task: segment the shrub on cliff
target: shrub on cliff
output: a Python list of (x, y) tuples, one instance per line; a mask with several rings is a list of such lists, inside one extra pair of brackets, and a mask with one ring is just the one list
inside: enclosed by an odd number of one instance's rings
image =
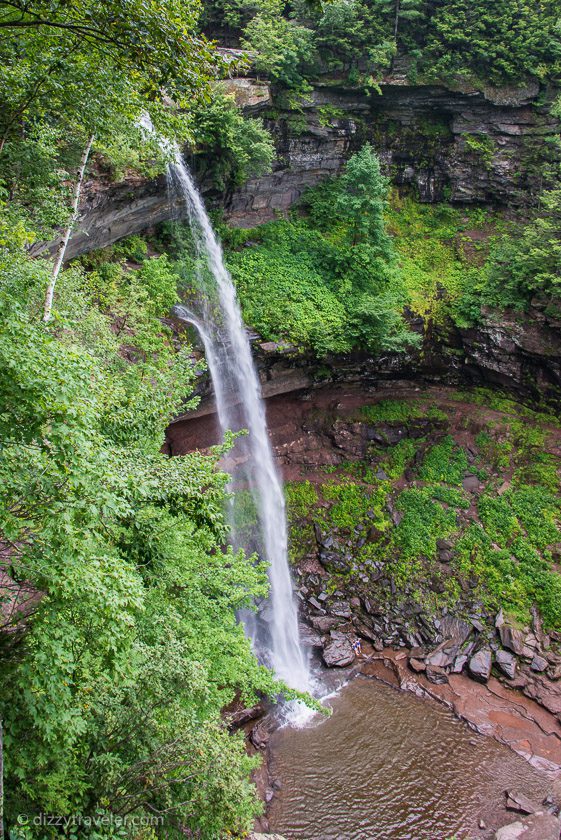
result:
[(211, 102), (195, 110), (193, 126), (198, 158), (206, 168), (202, 172), (202, 176), (208, 176), (217, 189), (226, 190), (238, 187), (251, 177), (257, 177), (269, 172), (274, 158), (274, 145), (270, 134), (260, 119), (243, 117), (232, 96), (226, 94), (216, 87)]
[(240, 295), (246, 321), (267, 338), (277, 340), (283, 338), (303, 347), (310, 347), (319, 355), (359, 348), (401, 350), (416, 343), (416, 337), (409, 332), (401, 314), (407, 297), (391, 240), (386, 231), (384, 220), (388, 182), (381, 174), (379, 162), (371, 147), (367, 146), (351, 157), (342, 175), (308, 192), (302, 204), (309, 216), (270, 224), (246, 236), (257, 236), (259, 243), (253, 247), (230, 251), (228, 258)]
[(535, 219), (522, 229), (521, 234), (503, 238), (492, 255), (488, 268), (488, 284), (484, 292), (484, 300), (495, 301), (498, 305), (524, 307), (535, 296), (547, 302), (557, 302), (561, 291), (561, 188), (546, 192), (541, 198), (540, 207)]

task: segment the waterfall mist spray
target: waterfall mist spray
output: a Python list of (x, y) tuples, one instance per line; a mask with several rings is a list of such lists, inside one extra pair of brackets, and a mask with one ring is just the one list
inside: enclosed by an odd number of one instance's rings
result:
[[(222, 431), (246, 429), (248, 433), (236, 441), (231, 460), (231, 489), (235, 492), (231, 514), (232, 541), (235, 546), (257, 551), (267, 561), (270, 584), (269, 602), (261, 616), (266, 616), (267, 638), (256, 640), (270, 650), (269, 663), (278, 676), (293, 688), (304, 690), (309, 688), (308, 666), (299, 641), (298, 619), (289, 566), (286, 514), (282, 481), (276, 467), (268, 433), (258, 376), (253, 363), (250, 345), (241, 315), (233, 281), (225, 265), (221, 247), (212, 227), (201, 197), (178, 150), (174, 161), (169, 167), (169, 177), (172, 187), (185, 201), (195, 249), (199, 293), (191, 308), (177, 306), (176, 313), (196, 326), (202, 339), (214, 388), (218, 417)], [(247, 520), (253, 516), (257, 522), (249, 546)], [(258, 636), (259, 628), (255, 625), (250, 631)], [(249, 498), (252, 504), (244, 507), (243, 500)]]

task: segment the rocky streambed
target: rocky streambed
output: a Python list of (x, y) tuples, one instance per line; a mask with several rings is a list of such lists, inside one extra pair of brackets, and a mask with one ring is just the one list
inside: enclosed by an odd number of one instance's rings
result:
[[(422, 721), (428, 697), (439, 701), (474, 731), (491, 736), (502, 746), (501, 766), (508, 763), (504, 751), (540, 777), (544, 785), (538, 797), (529, 784), (511, 784), (515, 797), (528, 796), (538, 816), (527, 813), (515, 818), (528, 833), (500, 837), (558, 837), (560, 827), (547, 819), (556, 806), (561, 768), (561, 635), (550, 627), (556, 620), (556, 578), (561, 551), (558, 492), (561, 432), (554, 417), (542, 416), (495, 393), (419, 387), (406, 382), (368, 384), (354, 382), (302, 389), (267, 400), (268, 418), (277, 457), (285, 475), (292, 537), (291, 560), (301, 608), (302, 638), (322, 666), (346, 673), (349, 668), (395, 689), (408, 691)], [(489, 837), (513, 816), (504, 811), (504, 778), (491, 795), (485, 785), (470, 790), (476, 800), (494, 802), (474, 823), (476, 809), (464, 808), (457, 779), (457, 797), (444, 810), (465, 814), (462, 825), (440, 835), (428, 824), (427, 834), (353, 833), (332, 836), (426, 837)], [(212, 444), (214, 434), (211, 414), (172, 425), (169, 443), (173, 453)], [(412, 723), (394, 724), (402, 739), (416, 755), (427, 755), (427, 744), (417, 750)], [(266, 751), (269, 741), (260, 722), (252, 741)], [(344, 743), (354, 744), (355, 727), (347, 714)], [(272, 815), (279, 813), (273, 787), (268, 786)], [(359, 657), (352, 648), (357, 639), (363, 646)], [(328, 786), (324, 808), (329, 811), (331, 801)], [(525, 822), (543, 818), (538, 829)], [(476, 760), (466, 773), (477, 776)], [(301, 789), (299, 781), (290, 781), (289, 788)], [(541, 598), (541, 612), (530, 605)], [(354, 798), (341, 800), (352, 810)], [(362, 750), (353, 747), (358, 764)], [(272, 760), (278, 747), (274, 736)]]

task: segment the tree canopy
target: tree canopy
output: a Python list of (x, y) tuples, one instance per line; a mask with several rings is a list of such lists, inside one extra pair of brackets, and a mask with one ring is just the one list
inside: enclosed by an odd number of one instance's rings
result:
[(553, 0), (543, 2), (495, 0), (332, 0), (316, 3), (295, 0), (276, 8), (272, 0), (210, 0), (205, 6), (203, 22), (206, 30), (240, 38), (242, 43), (257, 54), (255, 67), (281, 84), (299, 88), (302, 83), (326, 74), (344, 74), (348, 82), (363, 84), (373, 75), (378, 79), (390, 69), (393, 57), (398, 54), (405, 58), (409, 77), (451, 82), (468, 81), (477, 84), (518, 84), (530, 79), (557, 79), (561, 68), (561, 45), (558, 4)]

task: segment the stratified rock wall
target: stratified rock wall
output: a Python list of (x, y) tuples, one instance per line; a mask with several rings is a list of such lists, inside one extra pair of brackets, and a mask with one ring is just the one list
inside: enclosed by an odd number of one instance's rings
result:
[(299, 113), (269, 110), (264, 113), (277, 144), (277, 160), (272, 174), (250, 181), (230, 198), (226, 208), (231, 222), (243, 226), (254, 225), (273, 218), (290, 207), (306, 188), (337, 172), (351, 153), (368, 140), (378, 152), (387, 172), (396, 185), (410, 188), (422, 201), (431, 202), (445, 199), (459, 203), (522, 204), (541, 187), (538, 162), (544, 155), (544, 137), (556, 131), (556, 123), (543, 105), (538, 105), (538, 86), (516, 90), (490, 91), (452, 91), (440, 86), (411, 85), (403, 78), (393, 78), (381, 85), (379, 93), (349, 90), (341, 86), (317, 86)]
[[(378, 152), (393, 183), (410, 190), (423, 201), (430, 202), (446, 199), (458, 203), (483, 203), (518, 205), (529, 201), (541, 189), (544, 154), (555, 147), (544, 144), (544, 138), (558, 132), (558, 123), (547, 111), (548, 93), (531, 86), (517, 90), (453, 91), (441, 86), (412, 85), (397, 74), (381, 84), (379, 92), (350, 89), (335, 81), (316, 86), (297, 112), (279, 108), (266, 83), (245, 79), (231, 79), (227, 83), (248, 115), (261, 115), (272, 132), (278, 154), (271, 174), (249, 180), (242, 188), (229, 195), (218, 195), (206, 184), (207, 200), (222, 206), (232, 225), (253, 226), (283, 215), (299, 198), (305, 189), (338, 172), (353, 151), (369, 141)], [(151, 181), (133, 177), (116, 185), (94, 179), (84, 188), (81, 222), (69, 245), (69, 258), (143, 230), (175, 215), (164, 177)]]

